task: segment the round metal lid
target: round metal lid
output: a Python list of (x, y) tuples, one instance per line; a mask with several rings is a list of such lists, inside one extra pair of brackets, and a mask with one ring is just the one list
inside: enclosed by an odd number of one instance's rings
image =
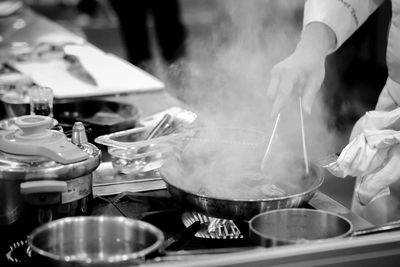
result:
[(52, 119), (48, 117), (27, 115), (27, 116), (18, 117), (16, 123), (19, 129), (12, 131), (0, 131), (0, 179), (24, 180), (47, 179), (66, 180), (85, 175), (95, 170), (100, 163), (101, 153), (97, 147), (89, 143), (81, 144), (79, 147), (69, 141), (63, 133), (47, 129), (52, 123)]

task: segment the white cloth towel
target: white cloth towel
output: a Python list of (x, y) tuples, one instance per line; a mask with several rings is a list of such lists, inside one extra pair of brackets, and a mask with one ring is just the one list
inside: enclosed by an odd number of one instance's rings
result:
[[(342, 151), (337, 160), (325, 166), (332, 174), (338, 177), (344, 178), (348, 176), (361, 177), (355, 189), (361, 203), (365, 205), (374, 199), (390, 193), (389, 186), (400, 178), (400, 167), (398, 173), (390, 172), (384, 169), (394, 156), (398, 157), (400, 152), (400, 107), (392, 111), (371, 111), (366, 113), (357, 123), (354, 130), (356, 134), (353, 133), (353, 139)], [(357, 129), (362, 129), (360, 133), (357, 134)]]

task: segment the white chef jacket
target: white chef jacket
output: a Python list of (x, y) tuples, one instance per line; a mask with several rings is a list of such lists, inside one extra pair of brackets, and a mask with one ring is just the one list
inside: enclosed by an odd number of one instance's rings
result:
[[(332, 52), (342, 45), (375, 10), (385, 1), (383, 0), (307, 0), (305, 5), (303, 27), (310, 23), (317, 22), (323, 23), (330, 27), (336, 36), (336, 46)], [(392, 15), (390, 28), (389, 32), (386, 59), (389, 73), (387, 81), (379, 97), (376, 107), (377, 110), (391, 110), (400, 106), (400, 0), (392, 0)], [(400, 181), (390, 187), (391, 195), (379, 199), (370, 204), (366, 207), (360, 205), (356, 199), (356, 193), (353, 198), (352, 209), (356, 212), (372, 222), (377, 224), (400, 219)]]

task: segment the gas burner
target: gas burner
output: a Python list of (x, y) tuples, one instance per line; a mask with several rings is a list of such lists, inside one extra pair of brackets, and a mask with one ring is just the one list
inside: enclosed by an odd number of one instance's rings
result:
[(27, 240), (21, 240), (15, 242), (10, 245), (10, 250), (6, 253), (6, 257), (9, 262), (12, 263), (19, 263), (17, 264), (27, 263), (31, 261), (31, 250), (29, 246), (28, 245)]
[(195, 235), (196, 237), (210, 239), (239, 239), (243, 238), (243, 236), (239, 229), (232, 220), (223, 219), (219, 218), (211, 217), (197, 212), (189, 211), (183, 213), (181, 217), (183, 224), (188, 227), (195, 222), (199, 220), (202, 224), (202, 227), (200, 229)]

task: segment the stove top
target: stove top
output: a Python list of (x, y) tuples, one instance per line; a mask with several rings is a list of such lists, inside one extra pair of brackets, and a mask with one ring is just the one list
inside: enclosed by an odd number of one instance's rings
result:
[(183, 249), (187, 250), (196, 249), (202, 249), (250, 246), (247, 239), (245, 223), (235, 222), (241, 228), (238, 236), (221, 233), (216, 233), (207, 236), (204, 234), (209, 229), (212, 231), (227, 226), (229, 221), (210, 217), (199, 213), (186, 211), (181, 208), (170, 196), (166, 190), (159, 190), (146, 193), (122, 193), (112, 198), (102, 197), (96, 197), (92, 215), (118, 215), (141, 220), (148, 222), (159, 228), (164, 234), (166, 239), (179, 234), (196, 221), (200, 221), (203, 224), (207, 223), (207, 227), (203, 227), (195, 236), (187, 237), (183, 244), (173, 246), (173, 250), (178, 250)]
[[(207, 221), (214, 223), (205, 228), (203, 226), (203, 233), (207, 232), (207, 228), (212, 229), (217, 229), (226, 225), (227, 220), (221, 220), (196, 213), (183, 210), (175, 203), (166, 190), (158, 190), (156, 191), (137, 193), (124, 192), (113, 196), (98, 196), (93, 199), (93, 208), (90, 215), (124, 216), (130, 218), (142, 220), (150, 223), (159, 228), (164, 234), (166, 239), (179, 235), (189, 226), (194, 222), (198, 220), (204, 223)], [(30, 266), (29, 256), (26, 255), (27, 250), (26, 237), (33, 229), (25, 222), (17, 221), (14, 225), (1, 227), (2, 237), (6, 237), (1, 239), (1, 252), (2, 258), (0, 262), (1, 266), (9, 265), (14, 266)], [(218, 233), (214, 233), (213, 237), (208, 237), (196, 235), (180, 237), (170, 246), (168, 247), (168, 251), (176, 251), (181, 250), (229, 248), (251, 246), (243, 233), (247, 230), (241, 229), (239, 232), (240, 236), (235, 237)]]
[[(121, 216), (142, 220), (150, 223), (159, 228), (164, 234), (166, 239), (178, 236), (190, 225), (196, 221), (199, 221), (208, 227), (204, 227), (194, 235), (176, 238), (177, 239), (172, 245), (168, 247), (168, 251), (212, 250), (219, 251), (226, 249), (242, 248), (251, 247), (252, 245), (248, 239), (248, 230), (246, 222), (237, 221), (233, 221), (210, 217), (196, 212), (183, 210), (170, 196), (167, 190), (156, 190), (154, 191), (130, 193), (132, 192), (124, 192), (116, 195), (108, 196), (98, 196), (93, 199), (93, 207), (91, 215), (98, 215)], [(29, 260), (24, 253), (26, 252), (26, 236), (32, 229), (24, 222), (18, 221), (15, 225), (3, 227), (1, 229), (2, 238), (1, 242), (1, 266), (12, 263), (12, 266), (29, 266)], [(328, 210), (343, 213), (347, 209), (320, 192), (316, 192), (316, 196), (304, 208), (314, 208)], [(348, 213), (348, 217), (352, 220), (356, 228), (366, 228), (369, 224), (360, 218)], [(6, 257), (7, 253), (15, 258), (11, 261)]]

